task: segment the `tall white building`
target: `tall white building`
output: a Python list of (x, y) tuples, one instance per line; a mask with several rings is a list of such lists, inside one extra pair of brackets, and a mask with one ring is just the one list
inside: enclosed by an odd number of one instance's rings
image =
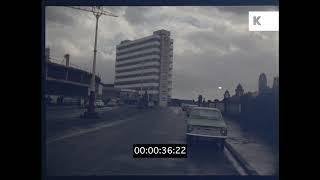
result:
[(173, 56), (173, 39), (170, 38), (170, 32), (165, 30), (160, 30), (153, 32), (153, 35), (139, 39), (122, 41), (116, 48), (115, 78), (115, 88), (137, 90), (141, 94), (147, 93), (150, 99), (157, 102), (161, 106), (166, 106), (171, 99), (172, 87), (172, 78)]

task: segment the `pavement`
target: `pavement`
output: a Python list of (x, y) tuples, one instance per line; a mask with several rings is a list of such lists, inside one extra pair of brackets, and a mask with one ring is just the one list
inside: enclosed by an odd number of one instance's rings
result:
[(275, 175), (278, 162), (277, 151), (268, 144), (258, 137), (242, 129), (236, 119), (229, 118), (225, 118), (228, 128), (228, 137), (227, 142), (236, 153), (239, 154), (241, 160), (246, 164), (248, 164), (249, 168), (256, 172), (259, 175)]
[[(133, 144), (185, 144), (185, 134), (186, 130), (185, 115), (179, 107), (158, 108), (143, 110), (138, 110), (132, 107), (121, 107), (117, 109), (103, 112), (100, 119), (91, 123), (91, 126), (84, 123), (77, 123), (81, 119), (67, 117), (57, 120), (54, 119), (46, 120), (51, 122), (48, 129), (56, 123), (65, 125), (63, 126), (55, 126), (56, 131), (59, 132), (47, 139), (46, 148), (47, 160), (47, 175), (51, 176), (70, 175), (174, 175), (238, 175), (238, 172), (223, 152), (220, 152), (217, 147), (211, 144), (198, 144), (198, 146), (188, 147), (188, 158), (178, 159), (134, 159), (132, 153), (132, 148)], [(60, 127), (73, 129), (73, 131), (59, 130)], [(74, 122), (64, 124), (66, 122)], [(79, 128), (72, 128), (75, 126)]]

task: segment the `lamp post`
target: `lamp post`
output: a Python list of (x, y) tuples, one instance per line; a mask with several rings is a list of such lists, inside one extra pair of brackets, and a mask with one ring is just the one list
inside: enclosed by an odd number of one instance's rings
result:
[[(89, 104), (87, 111), (85, 115), (90, 116), (97, 116), (97, 114), (95, 111), (95, 80), (96, 62), (97, 44), (98, 26), (99, 17), (101, 16), (100, 7), (94, 7), (93, 6), (93, 14), (95, 15), (96, 19), (95, 36), (94, 49), (94, 53), (92, 70), (92, 74), (90, 86)], [(95, 8), (95, 11), (94, 9)]]
[(93, 117), (98, 117), (97, 113), (95, 111), (95, 80), (96, 62), (97, 44), (98, 24), (99, 17), (102, 15), (117, 17), (119, 17), (118, 16), (111, 13), (103, 10), (103, 7), (99, 6), (93, 6), (91, 10), (84, 8), (80, 7), (66, 6), (69, 8), (80, 10), (88, 12), (92, 12), (96, 19), (95, 35), (94, 50), (93, 64), (92, 71), (92, 75), (90, 85), (89, 91), (90, 89), (89, 100), (89, 105), (87, 110), (84, 114), (84, 117), (90, 118)]
[[(96, 74), (96, 63), (97, 45), (98, 27), (99, 17), (102, 15), (106, 15), (110, 16), (117, 17), (117, 16), (107, 12), (105, 12), (101, 6), (93, 6), (91, 11), (95, 17), (96, 19), (95, 32), (94, 51), (93, 59), (92, 74), (89, 91), (90, 89), (89, 100), (89, 105), (87, 110), (84, 114), (84, 117), (90, 118), (94, 117), (92, 118), (98, 117), (98, 115), (95, 110), (95, 90), (96, 82), (95, 78)], [(84, 9), (78, 8), (74, 8), (77, 9), (83, 10), (85, 11), (89, 11)]]

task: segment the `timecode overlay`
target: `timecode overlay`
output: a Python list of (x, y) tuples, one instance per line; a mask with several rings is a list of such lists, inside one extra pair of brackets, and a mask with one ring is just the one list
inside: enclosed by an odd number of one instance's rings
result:
[(133, 158), (187, 158), (187, 145), (185, 144), (134, 144), (133, 147)]

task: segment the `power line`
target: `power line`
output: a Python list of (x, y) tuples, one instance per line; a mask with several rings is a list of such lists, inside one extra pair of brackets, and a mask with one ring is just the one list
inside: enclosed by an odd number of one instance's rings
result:
[(117, 17), (119, 17), (109, 12), (103, 10), (103, 7), (99, 6), (95, 6), (91, 7), (91, 10), (83, 8), (71, 6), (66, 6), (69, 8), (80, 10), (88, 12), (92, 12), (96, 19), (95, 32), (94, 51), (93, 61), (92, 74), (90, 86), (89, 105), (88, 109), (84, 114), (84, 116), (88, 115), (96, 117), (97, 115), (95, 111), (95, 104), (94, 106), (95, 100), (95, 83), (96, 65), (96, 61), (97, 47), (97, 43), (98, 25), (98, 21), (100, 16), (103, 15)]
[(95, 11), (97, 10), (94, 8), (98, 8), (100, 7), (92, 7), (91, 11), (90, 9), (83, 8), (72, 6), (64, 6), (66, 7), (79, 10), (90, 12), (95, 14), (93, 15), (97, 15), (96, 14), (100, 16), (100, 15), (104, 15), (108, 16), (119, 17), (116, 15), (112, 14), (112, 13), (105, 10), (101, 10), (99, 9), (99, 11)]

